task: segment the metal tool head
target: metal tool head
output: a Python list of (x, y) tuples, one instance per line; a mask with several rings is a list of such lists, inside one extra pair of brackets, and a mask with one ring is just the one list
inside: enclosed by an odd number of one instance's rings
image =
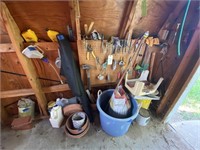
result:
[(90, 44), (88, 44), (87, 47), (87, 51), (92, 52), (90, 51), (94, 51), (93, 50)]
[(81, 64), (81, 68), (85, 70), (94, 69), (95, 67), (87, 64), (83, 64), (82, 66)]

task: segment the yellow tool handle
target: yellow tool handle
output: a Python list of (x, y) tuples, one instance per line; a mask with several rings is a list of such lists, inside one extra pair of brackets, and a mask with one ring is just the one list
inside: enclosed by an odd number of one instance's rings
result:
[(96, 59), (96, 57), (93, 51), (91, 53), (94, 58)]
[(89, 57), (90, 55), (89, 56), (90, 53), (91, 52), (87, 52), (86, 57), (87, 61), (88, 60), (91, 58)]
[(87, 35), (90, 33), (94, 24), (94, 22), (91, 22), (88, 30)]
[(84, 24), (84, 27), (85, 35), (87, 35), (88, 29), (88, 25), (86, 24)]

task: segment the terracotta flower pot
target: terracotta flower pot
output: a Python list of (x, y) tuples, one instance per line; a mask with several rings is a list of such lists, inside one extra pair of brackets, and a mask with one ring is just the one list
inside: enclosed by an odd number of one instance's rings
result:
[(79, 104), (72, 104), (68, 105), (63, 108), (63, 112), (66, 117), (67, 115), (67, 117), (76, 112), (82, 112), (83, 110), (81, 105)]
[[(69, 132), (69, 130), (65, 127), (64, 130), (66, 134), (68, 137), (71, 137), (71, 138), (80, 138), (83, 137), (88, 131), (90, 127), (90, 124), (89, 121), (88, 121), (88, 125), (86, 128), (82, 133), (79, 134), (73, 134)], [(88, 119), (87, 119), (88, 120)]]
[(85, 121), (83, 125), (80, 129), (76, 129), (73, 127), (72, 118), (72, 116), (75, 114), (71, 114), (68, 118), (65, 125), (66, 128), (69, 132), (70, 133), (75, 135), (80, 134), (83, 132), (84, 132), (84, 129), (85, 131), (88, 126), (89, 122), (89, 120), (87, 116), (86, 117)]

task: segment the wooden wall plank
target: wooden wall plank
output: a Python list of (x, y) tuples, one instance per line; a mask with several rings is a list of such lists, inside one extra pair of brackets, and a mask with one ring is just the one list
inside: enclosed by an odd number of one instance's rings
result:
[(200, 21), (197, 26), (197, 28), (194, 33), (190, 43), (182, 60), (173, 78), (170, 83), (169, 87), (165, 93), (164, 97), (163, 97), (161, 102), (156, 112), (158, 113), (156, 114), (161, 114), (163, 110), (164, 110), (167, 105), (167, 104), (171, 98), (170, 96), (173, 94), (179, 81), (180, 81), (182, 76), (186, 70), (186, 68), (189, 63), (190, 59), (195, 52), (196, 48), (198, 45), (199, 38), (200, 32), (199, 30), (200, 26)]
[(174, 100), (167, 110), (165, 114), (164, 112), (163, 121), (164, 121), (171, 111), (176, 104), (183, 93), (191, 80), (194, 74), (198, 68), (200, 64), (200, 59), (199, 57), (191, 72), (189, 72), (189, 76), (188, 77), (185, 81), (183, 85), (174, 99)]
[[(5, 73), (2, 73), (1, 71), (1, 91), (4, 90), (11, 90), (16, 89), (29, 88), (31, 87), (29, 81), (28, 83), (28, 79), (25, 77), (18, 76)], [(25, 73), (17, 56), (16, 53), (1, 53), (0, 57), (1, 61), (0, 69), (4, 71), (7, 71), (21, 74), (25, 74)]]
[[(147, 9), (147, 14), (146, 16), (142, 16), (142, 10), (141, 6), (143, 1), (137, 0), (134, 5), (135, 9), (134, 14), (131, 25), (130, 25), (129, 29), (131, 33), (133, 33), (134, 36), (138, 36), (145, 32), (145, 31), (149, 31), (151, 35), (156, 35), (160, 29), (162, 25), (168, 16), (169, 12), (171, 12), (175, 7), (177, 3), (177, 1), (166, 1), (168, 0), (160, 1), (156, 0), (146, 1)], [(128, 32), (128, 31), (129, 30), (125, 31)]]
[[(1, 91), (0, 99), (1, 97), (1, 99), (14, 97), (25, 96), (34, 95), (34, 90), (32, 89), (20, 89), (16, 90), (11, 90), (5, 91)], [(44, 93), (48, 93), (59, 92), (66, 91), (70, 90), (68, 84), (63, 84), (61, 85), (56, 85), (48, 87), (44, 87), (42, 88)], [(1, 101), (3, 101), (2, 99)]]
[[(176, 40), (174, 44), (172, 44), (172, 40), (175, 32), (174, 30), (176, 27), (176, 23), (178, 22), (182, 22), (183, 15), (184, 11), (184, 4), (186, 4), (186, 2), (184, 0), (183, 2), (181, 1), (177, 6), (172, 13), (173, 15), (169, 16), (169, 21), (172, 22), (172, 26), (169, 28), (170, 32), (170, 33), (167, 40), (163, 42), (165, 42), (169, 44), (169, 46), (168, 51), (166, 55), (166, 58), (163, 63), (164, 67), (163, 68), (163, 76), (165, 80), (164, 79), (163, 85), (165, 86), (164, 91), (167, 89), (183, 57), (188, 46), (188, 43), (185, 43), (184, 40), (189, 32), (190, 35), (188, 39), (190, 41), (195, 28), (196, 28), (198, 22), (199, 21), (193, 18), (198, 18), (198, 14), (196, 9), (197, 5), (195, 1), (192, 2), (189, 10), (188, 15), (184, 28), (183, 36), (181, 43), (181, 56), (177, 56), (177, 47), (178, 33)], [(161, 65), (157, 72), (156, 71), (159, 65), (159, 62), (162, 56), (162, 55), (156, 56), (156, 61), (154, 67), (155, 68), (154, 70), (153, 77), (156, 82), (162, 75), (161, 70)], [(164, 24), (161, 30), (164, 28), (165, 24)], [(171, 16), (173, 16), (176, 18), (171, 18)], [(176, 19), (176, 21), (173, 21), (173, 19)], [(161, 34), (162, 32), (163, 31), (158, 32)], [(165, 22), (168, 23), (170, 22)], [(178, 14), (177, 12), (178, 10)]]
[(11, 15), (5, 3), (1, 2), (2, 9), (1, 11), (3, 19), (5, 25), (12, 42), (12, 43), (16, 50), (16, 53), (23, 68), (28, 78), (30, 84), (34, 91), (41, 110), (41, 115), (47, 115), (47, 111), (46, 108), (47, 102), (44, 94), (42, 91), (40, 83), (38, 79), (37, 80), (37, 75), (35, 71), (34, 67), (31, 61), (32, 60), (27, 59), (21, 52), (21, 51), (23, 48), (23, 40), (20, 35), (20, 31), (17, 25)]
[(127, 1), (113, 0), (97, 0), (95, 1), (80, 1), (80, 12), (81, 16), (80, 21), (81, 31), (84, 31), (84, 24), (88, 24), (89, 27), (90, 22), (94, 21), (94, 25), (93, 29), (95, 29), (99, 32), (104, 34), (107, 39), (110, 35), (117, 36), (119, 33), (123, 19), (124, 12), (128, 3)]

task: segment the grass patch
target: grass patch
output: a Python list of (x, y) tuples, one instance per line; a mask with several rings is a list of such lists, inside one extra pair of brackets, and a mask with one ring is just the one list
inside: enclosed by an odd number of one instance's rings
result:
[(199, 77), (193, 86), (185, 99), (182, 104), (179, 108), (179, 113), (182, 117), (183, 119), (188, 120), (200, 120), (200, 77)]

